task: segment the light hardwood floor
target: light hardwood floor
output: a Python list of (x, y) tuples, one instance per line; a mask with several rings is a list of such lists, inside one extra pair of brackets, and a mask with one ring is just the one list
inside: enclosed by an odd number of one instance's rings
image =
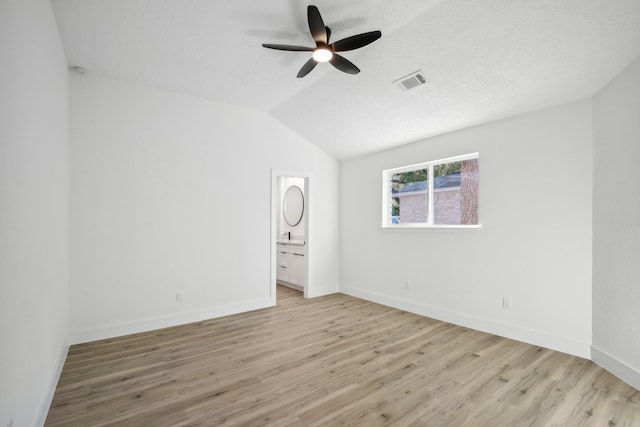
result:
[(426, 318), (340, 294), (305, 301), (299, 292), (279, 286), (277, 307), (167, 329), (73, 346), (69, 352), (46, 423), (50, 426), (203, 426), (216, 425), (245, 426), (491, 426), (571, 426), (640, 427), (640, 392), (588, 360)]

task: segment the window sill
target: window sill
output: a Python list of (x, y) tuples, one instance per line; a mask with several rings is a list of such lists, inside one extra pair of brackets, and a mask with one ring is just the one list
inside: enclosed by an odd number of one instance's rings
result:
[(482, 227), (481, 225), (394, 225), (392, 226), (380, 226), (380, 230), (386, 232), (428, 232), (443, 231), (479, 233)]

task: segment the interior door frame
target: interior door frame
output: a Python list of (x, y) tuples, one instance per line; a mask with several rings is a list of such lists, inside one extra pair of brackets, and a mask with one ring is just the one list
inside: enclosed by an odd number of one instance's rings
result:
[(285, 177), (304, 178), (304, 210), (306, 214), (306, 219), (304, 225), (304, 229), (306, 252), (306, 259), (307, 267), (305, 272), (304, 291), (304, 297), (309, 299), (309, 290), (312, 286), (311, 279), (311, 260), (313, 236), (311, 234), (312, 227), (310, 227), (313, 211), (313, 201), (311, 188), (312, 174), (308, 172), (293, 170), (275, 169), (271, 169), (271, 246), (271, 255), (270, 259), (271, 281), (270, 300), (276, 301), (277, 256), (276, 243), (278, 231), (278, 209), (280, 202), (278, 191), (278, 178)]

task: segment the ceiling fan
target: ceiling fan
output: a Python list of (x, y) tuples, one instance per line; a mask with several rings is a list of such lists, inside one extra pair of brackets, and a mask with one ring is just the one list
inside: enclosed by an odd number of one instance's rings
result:
[(352, 36), (330, 44), (329, 43), (331, 32), (330, 28), (325, 25), (317, 7), (309, 4), (307, 12), (309, 28), (312, 36), (316, 44), (315, 48), (310, 47), (286, 45), (274, 44), (262, 44), (263, 47), (271, 49), (289, 51), (302, 51), (313, 52), (312, 56), (302, 67), (296, 77), (301, 78), (305, 76), (314, 69), (319, 62), (329, 62), (337, 69), (349, 74), (357, 74), (361, 71), (354, 64), (335, 52), (340, 52), (354, 50), (365, 46), (380, 38), (382, 34), (380, 31), (373, 31)]

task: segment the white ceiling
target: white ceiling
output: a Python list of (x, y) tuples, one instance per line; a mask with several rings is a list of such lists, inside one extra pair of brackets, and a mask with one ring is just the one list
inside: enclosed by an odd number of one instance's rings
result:
[[(355, 76), (342, 73), (327, 64), (321, 64), (303, 79), (296, 79), (297, 72), (310, 56), (308, 52), (285, 52), (261, 48), (261, 42), (313, 46), (306, 19), (306, 2), (291, 0), (254, 1), (250, 0), (51, 0), (70, 65), (84, 66), (93, 75), (130, 81), (267, 112), (288, 127), (338, 159), (346, 159), (462, 128), (591, 96), (640, 55), (640, 0), (393, 0), (314, 0), (335, 40), (368, 31), (382, 30), (383, 38), (359, 50), (343, 53), (363, 71)], [(423, 71), (428, 84), (404, 93), (391, 82), (419, 69)]]

